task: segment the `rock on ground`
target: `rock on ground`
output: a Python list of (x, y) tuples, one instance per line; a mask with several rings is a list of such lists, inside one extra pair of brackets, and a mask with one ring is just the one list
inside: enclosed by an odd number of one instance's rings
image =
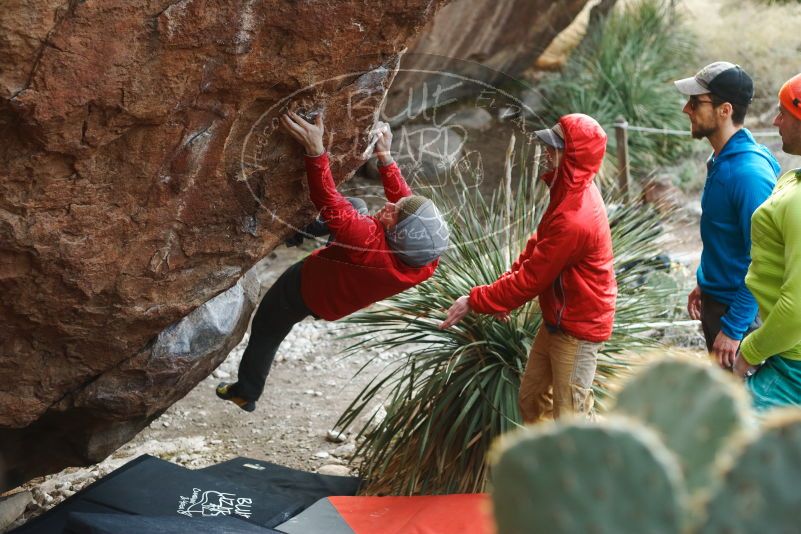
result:
[(24, 513), (29, 504), (33, 503), (33, 494), (29, 491), (21, 491), (5, 497), (0, 497), (0, 531), (3, 531), (13, 523)]

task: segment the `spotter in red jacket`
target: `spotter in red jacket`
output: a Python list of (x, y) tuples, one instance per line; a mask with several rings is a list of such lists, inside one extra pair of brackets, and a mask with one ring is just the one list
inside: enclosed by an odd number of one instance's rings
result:
[(545, 323), (580, 339), (595, 342), (606, 341), (612, 334), (617, 288), (613, 265), (613, 254), (609, 224), (603, 200), (593, 180), (602, 163), (608, 138), (597, 122), (585, 115), (573, 114), (562, 117), (559, 122), (564, 133), (565, 150), (558, 168), (541, 176), (550, 188), (550, 201), (535, 234), (530, 238), (523, 252), (511, 268), (492, 284), (476, 287), (470, 293), (469, 304), (474, 311), (491, 314), (511, 311), (538, 296)]

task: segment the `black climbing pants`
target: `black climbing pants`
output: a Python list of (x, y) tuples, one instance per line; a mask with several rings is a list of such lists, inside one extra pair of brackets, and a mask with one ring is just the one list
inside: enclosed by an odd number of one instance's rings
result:
[(236, 394), (249, 400), (258, 400), (264, 389), (266, 380), (278, 349), (295, 324), (312, 314), (303, 301), (301, 294), (301, 273), (303, 259), (287, 269), (270, 288), (262, 299), (251, 324), (251, 334), (239, 367)]

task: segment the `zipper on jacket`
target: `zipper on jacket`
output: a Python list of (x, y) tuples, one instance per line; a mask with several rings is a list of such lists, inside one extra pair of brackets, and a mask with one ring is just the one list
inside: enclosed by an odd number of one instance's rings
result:
[(556, 322), (555, 326), (557, 330), (560, 329), (561, 322), (563, 313), (566, 306), (566, 299), (562, 282), (562, 274), (560, 273), (556, 281), (558, 285), (559, 291), (561, 295), (561, 301), (560, 299), (555, 290), (554, 292), (557, 297), (557, 301), (561, 302), (561, 306), (557, 313)]

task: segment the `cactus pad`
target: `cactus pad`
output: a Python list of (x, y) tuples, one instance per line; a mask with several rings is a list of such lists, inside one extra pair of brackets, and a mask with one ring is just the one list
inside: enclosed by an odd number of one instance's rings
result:
[(725, 372), (705, 363), (682, 359), (660, 361), (645, 368), (628, 382), (619, 393), (613, 413), (635, 418), (657, 432), (668, 447), (679, 459), (688, 491), (692, 494), (701, 489), (708, 488), (713, 478), (713, 466), (719, 451), (728, 451), (733, 438), (756, 427), (750, 413), (745, 393)]
[(732, 458), (727, 468), (723, 468), (722, 481), (707, 506), (707, 516), (699, 532), (732, 534), (761, 532), (782, 534), (799, 532), (801, 518), (799, 510), (801, 503), (798, 487), (801, 476), (801, 411), (794, 410), (776, 414), (766, 421), (763, 434), (746, 445), (739, 456)]
[(520, 534), (533, 532), (564, 533), (655, 533), (674, 534), (681, 531), (686, 502), (679, 469), (675, 459), (654, 433), (635, 421), (612, 417), (601, 423), (579, 422), (526, 428), (500, 440), (491, 454), (496, 460), (492, 471), (493, 489), (492, 496), (498, 534)]

